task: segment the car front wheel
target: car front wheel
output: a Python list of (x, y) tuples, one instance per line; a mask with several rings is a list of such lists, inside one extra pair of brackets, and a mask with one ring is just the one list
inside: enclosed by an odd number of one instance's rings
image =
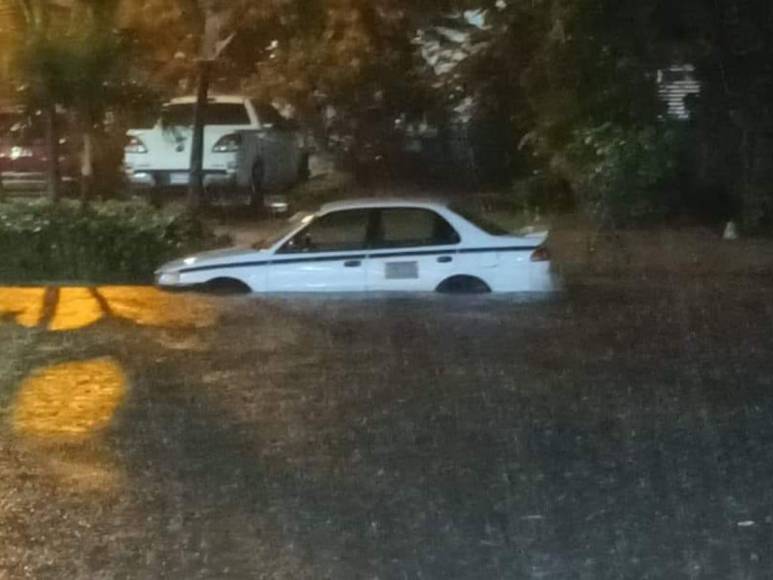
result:
[(251, 290), (249, 286), (239, 280), (231, 278), (219, 278), (210, 281), (203, 285), (201, 288), (205, 293), (215, 295), (223, 296), (249, 294)]

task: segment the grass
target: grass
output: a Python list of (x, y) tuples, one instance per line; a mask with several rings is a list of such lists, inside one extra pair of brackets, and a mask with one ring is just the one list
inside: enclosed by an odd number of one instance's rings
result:
[(108, 430), (83, 443), (42, 443), (4, 427), (0, 445), (0, 576), (19, 577), (168, 577), (365, 578), (770, 578), (773, 571), (768, 555), (773, 525), (769, 482), (773, 474), (772, 346), (773, 278), (767, 264), (771, 242), (748, 240), (728, 245), (709, 231), (640, 230), (607, 237), (569, 222), (557, 228), (552, 246), (570, 286), (563, 299), (533, 303), (494, 297), (242, 299), (211, 302), (220, 319), (202, 328), (135, 325), (129, 320), (107, 319), (79, 330), (55, 333), (3, 324), (2, 338), (14, 347), (4, 355), (0, 384), (8, 407), (24, 377), (47, 365), (109, 357), (120, 365), (129, 381), (127, 396)]

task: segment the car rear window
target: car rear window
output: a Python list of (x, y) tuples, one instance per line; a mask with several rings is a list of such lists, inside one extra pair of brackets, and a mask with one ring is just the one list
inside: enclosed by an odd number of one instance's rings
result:
[[(209, 103), (206, 108), (205, 125), (250, 125), (250, 119), (245, 105), (241, 103)], [(195, 103), (180, 103), (165, 106), (162, 115), (162, 124), (169, 126), (179, 126), (184, 127), (193, 126)]]
[(483, 216), (475, 210), (460, 203), (452, 203), (449, 207), (452, 211), (460, 216), (486, 233), (497, 236), (507, 235), (511, 233), (491, 220)]
[(457, 233), (448, 222), (435, 212), (418, 208), (397, 208), (382, 210), (378, 246), (388, 248), (397, 247), (441, 245), (455, 244), (459, 242), (459, 237)]

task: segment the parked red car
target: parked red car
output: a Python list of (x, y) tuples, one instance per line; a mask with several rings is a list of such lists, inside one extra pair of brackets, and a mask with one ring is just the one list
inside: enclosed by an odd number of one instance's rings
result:
[[(0, 110), (0, 189), (34, 191), (45, 189), (47, 180), (47, 167), (48, 159), (46, 146), (44, 117), (40, 112), (29, 114), (19, 110), (7, 110)], [(61, 117), (59, 121), (60, 133), (60, 172), (64, 183), (73, 183), (77, 174), (77, 156), (73, 154), (67, 136), (67, 123)]]

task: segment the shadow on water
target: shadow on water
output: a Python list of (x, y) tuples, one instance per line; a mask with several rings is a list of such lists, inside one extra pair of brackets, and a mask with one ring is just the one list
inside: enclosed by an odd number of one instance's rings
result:
[[(280, 375), (284, 384), (305, 381), (313, 403), (329, 412), (305, 418), (318, 442), (307, 453), (339, 457), (344, 467), (334, 473), (335, 481), (353, 482), (354, 492), (344, 498), (329, 494), (324, 504), (339, 516), (358, 504), (369, 508), (350, 524), (352, 535), (369, 538), (364, 522), (384, 508), (380, 528), (390, 530), (381, 540), (343, 550), (354, 558), (377, 558), (380, 570), (443, 573), (466, 578), (481, 573), (563, 578), (572, 569), (578, 577), (597, 578), (627, 573), (676, 577), (686, 571), (726, 576), (740, 570), (763, 578), (771, 568), (760, 556), (770, 538), (769, 522), (764, 519), (770, 464), (766, 459), (773, 433), (766, 418), (773, 412), (769, 390), (761, 387), (773, 370), (762, 346), (771, 340), (748, 325), (741, 331), (734, 324), (761, 295), (729, 298), (708, 287), (656, 292), (579, 291), (570, 301), (535, 310), (529, 306), (492, 309), (486, 317), (477, 306), (450, 313), (421, 301), (373, 302), (364, 316), (360, 305), (340, 301), (280, 302), (282, 320), (294, 319), (306, 341), (297, 343), (295, 353), (308, 371)], [(390, 569), (377, 545), (394, 548), (400, 562)], [(303, 509), (319, 510), (311, 500)], [(291, 365), (293, 350), (284, 349)]]
[[(465, 563), (453, 554), (472, 537), (484, 542), (487, 525), (499, 527), (490, 505), (481, 512), (479, 503), (466, 505), (465, 492), (494, 478), (491, 454), (479, 452), (495, 443), (487, 434), (474, 434), (455, 427), (455, 405), (469, 404), (470, 400), (452, 401), (433, 419), (433, 396), (426, 371), (400, 380), (406, 369), (381, 366), (382, 374), (374, 374), (371, 365), (383, 351), (359, 348), (352, 359), (345, 350), (352, 337), (328, 329), (326, 312), (315, 326), (277, 311), (273, 305), (260, 304), (246, 315), (239, 314), (240, 325), (222, 329), (216, 353), (205, 367), (191, 360), (170, 360), (148, 372), (135, 385), (132, 401), (115, 430), (130, 472), (155, 482), (142, 488), (158, 489), (158, 509), (177, 532), (185, 547), (160, 540), (154, 545), (190, 572), (203, 563), (195, 558), (186, 565), (180, 561), (179, 552), (207, 554), (212, 566), (219, 559), (237, 575), (285, 565), (305, 577), (359, 577), (376, 574), (417, 576), (423, 570), (452, 573), (485, 569), (494, 572), (498, 564), (486, 554), (492, 548), (480, 543), (464, 552)], [(189, 537), (186, 530), (203, 513), (210, 525)], [(418, 401), (394, 401), (394, 391), (424, 393)], [(418, 402), (425, 417), (411, 417), (404, 407)], [(137, 369), (144, 363), (144, 355), (128, 363)], [(428, 432), (418, 421), (435, 421)], [(244, 542), (254, 547), (250, 552), (238, 550)], [(252, 360), (244, 360), (244, 344)], [(439, 367), (428, 368), (433, 378)], [(407, 327), (394, 329), (403, 336)]]

